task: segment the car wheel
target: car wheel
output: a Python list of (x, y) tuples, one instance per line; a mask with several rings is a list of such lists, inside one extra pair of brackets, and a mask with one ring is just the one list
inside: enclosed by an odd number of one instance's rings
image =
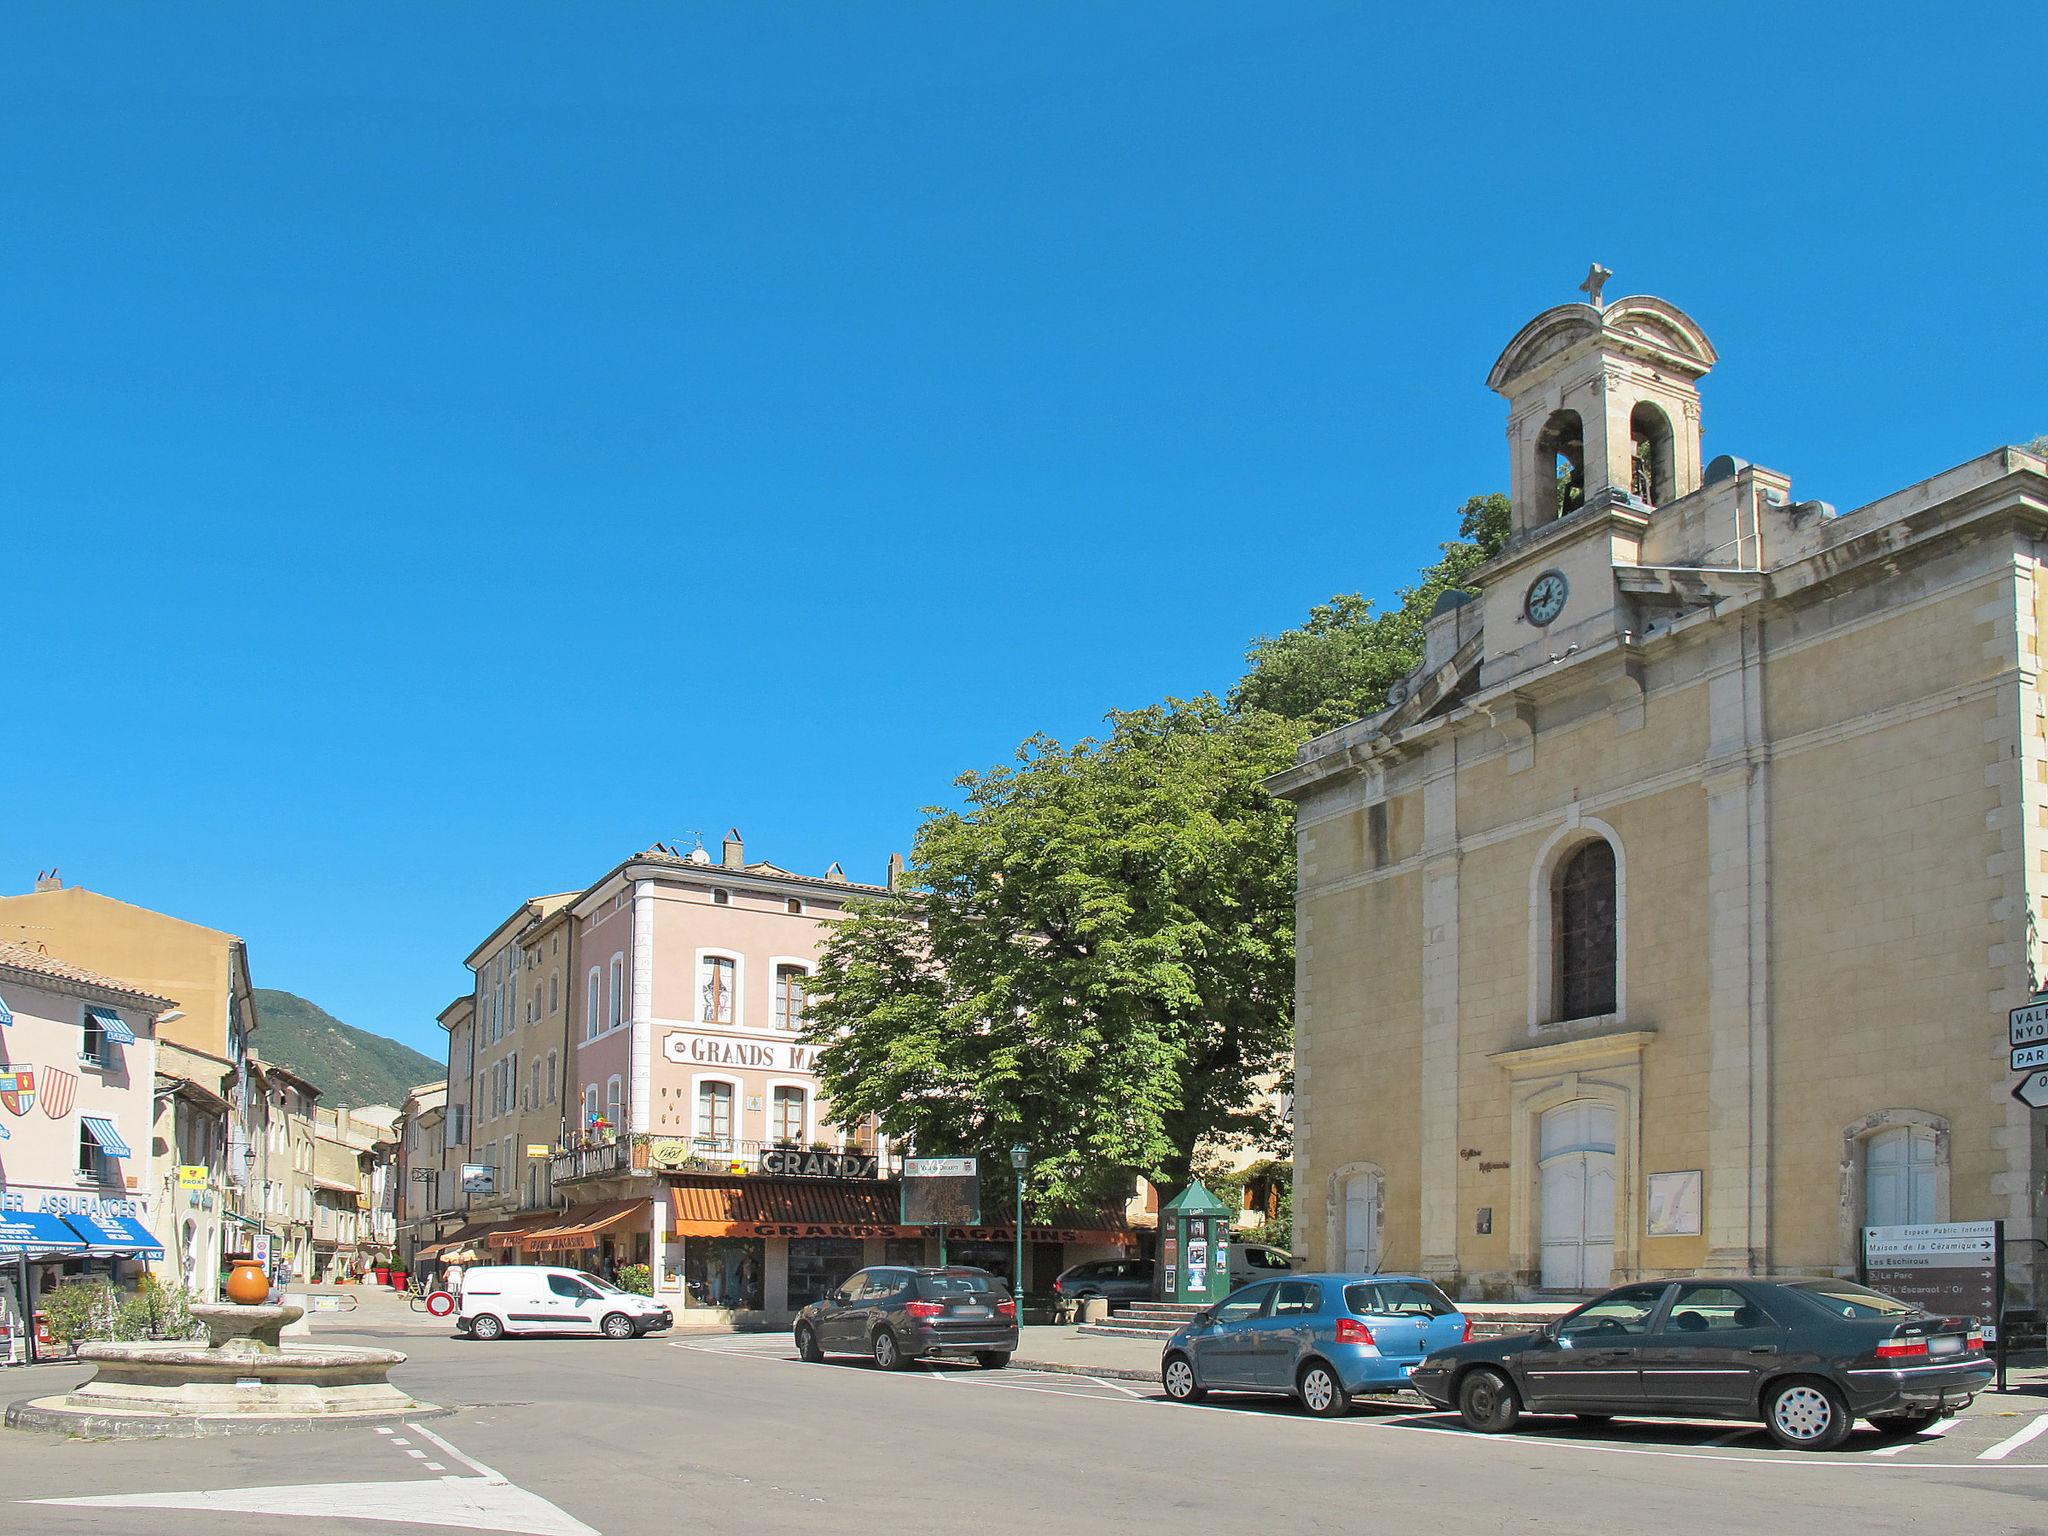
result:
[(1201, 1401), (1207, 1395), (1198, 1382), (1191, 1363), (1186, 1356), (1177, 1353), (1167, 1356), (1162, 1369), (1162, 1384), (1168, 1397), (1175, 1402), (1192, 1403)]
[(884, 1370), (896, 1370), (903, 1364), (903, 1354), (898, 1340), (890, 1328), (884, 1327), (877, 1330), (870, 1342), (875, 1365)]
[(1329, 1365), (1320, 1361), (1310, 1361), (1299, 1373), (1297, 1387), (1300, 1400), (1311, 1414), (1321, 1417), (1339, 1417), (1348, 1412), (1351, 1402), (1350, 1395)]
[(800, 1359), (807, 1363), (821, 1363), (824, 1358), (824, 1353), (819, 1345), (814, 1330), (806, 1323), (795, 1330), (795, 1345)]
[(605, 1337), (616, 1340), (628, 1339), (635, 1336), (636, 1330), (632, 1319), (621, 1313), (612, 1313), (606, 1315), (602, 1320), (600, 1328)]
[(1519, 1396), (1511, 1380), (1502, 1372), (1488, 1367), (1470, 1372), (1459, 1385), (1457, 1399), (1460, 1415), (1467, 1426), (1482, 1433), (1499, 1433), (1511, 1431), (1517, 1426), (1521, 1411)]
[(1006, 1351), (982, 1351), (976, 1353), (976, 1360), (979, 1367), (985, 1370), (994, 1370), (1006, 1368), (1010, 1364), (1011, 1354)]
[(1780, 1445), (1793, 1449), (1819, 1451), (1832, 1450), (1846, 1439), (1854, 1422), (1840, 1393), (1824, 1380), (1809, 1377), (1792, 1379), (1775, 1384), (1765, 1393), (1765, 1424)]
[(480, 1314), (471, 1320), (469, 1327), (470, 1336), (474, 1339), (487, 1342), (501, 1339), (506, 1331), (501, 1320), (491, 1314)]

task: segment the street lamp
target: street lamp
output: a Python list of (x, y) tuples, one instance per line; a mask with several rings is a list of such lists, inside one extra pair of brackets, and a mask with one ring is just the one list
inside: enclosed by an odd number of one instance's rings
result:
[(1029, 1166), (1029, 1147), (1019, 1141), (1011, 1147), (1009, 1157), (1016, 1178), (1015, 1253), (1013, 1275), (1013, 1294), (1018, 1307), (1020, 1327), (1023, 1321), (1024, 1269), (1023, 1263), (1024, 1231), (1023, 1198), (1025, 1174)]

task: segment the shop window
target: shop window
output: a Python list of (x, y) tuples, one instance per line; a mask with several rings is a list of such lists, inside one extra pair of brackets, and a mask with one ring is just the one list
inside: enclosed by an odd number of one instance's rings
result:
[(803, 1027), (808, 975), (800, 965), (782, 964), (775, 968), (773, 1013), (775, 1026), (780, 1029), (795, 1030)]
[(765, 1243), (760, 1238), (701, 1238), (691, 1237), (684, 1241), (684, 1282), (689, 1305), (738, 1310), (761, 1310), (764, 1306)]
[(862, 1268), (864, 1245), (860, 1239), (818, 1238), (791, 1238), (788, 1244), (788, 1304), (792, 1311), (828, 1296), (850, 1276)]
[(885, 1240), (884, 1262), (890, 1266), (920, 1267), (924, 1265), (925, 1242), (919, 1238), (891, 1238)]

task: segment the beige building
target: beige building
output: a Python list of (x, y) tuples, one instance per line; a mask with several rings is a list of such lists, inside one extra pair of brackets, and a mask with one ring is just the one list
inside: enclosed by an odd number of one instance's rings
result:
[(413, 1086), (402, 1109), (397, 1172), (397, 1257), (401, 1268), (410, 1269), (420, 1249), (435, 1243), (441, 1231), (437, 1219), (443, 1208), (442, 1193), (447, 1181), (446, 1121), (448, 1085), (443, 1081)]
[(312, 1191), (313, 1276), (322, 1282), (393, 1266), (396, 1245), (395, 1174), (401, 1110), (376, 1104), (359, 1108), (315, 1108)]
[(274, 1272), (302, 1280), (315, 1272), (312, 1239), (314, 1220), (316, 1109), (321, 1090), (313, 1083), (279, 1064), (259, 1061), (256, 1065), (265, 1111), (263, 1154), (259, 1162), (263, 1185), (263, 1221), (273, 1241)]
[(1717, 357), (1697, 323), (1654, 297), (1602, 303), (1597, 271), (1587, 301), (1546, 311), (1515, 336), (1487, 381), (1508, 400), (1515, 534), (1466, 602), (1450, 597), (1427, 626), (1426, 661), (1378, 714), (1315, 739), (1272, 785), (1299, 805), (1296, 1238), (1314, 1267), (1418, 1267), (1479, 1295), (1582, 1292), (1631, 1277), (1694, 1271), (1854, 1272), (1862, 1224), (2003, 1218), (2022, 1300), (2034, 1291), (2045, 1127), (2010, 1096), (2005, 1013), (2036, 989), (2048, 882), (2048, 718), (2039, 641), (2048, 612), (2048, 465), (2001, 448), (1849, 513), (1794, 496), (1787, 476), (1731, 457), (1702, 459), (1699, 383)]

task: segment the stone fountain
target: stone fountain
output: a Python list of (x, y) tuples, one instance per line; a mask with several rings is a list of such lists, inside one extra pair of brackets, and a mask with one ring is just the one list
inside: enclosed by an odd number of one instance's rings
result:
[(407, 1356), (390, 1350), (280, 1340), (281, 1330), (304, 1315), (300, 1305), (259, 1303), (194, 1304), (190, 1311), (207, 1328), (207, 1340), (83, 1344), (77, 1355), (97, 1367), (93, 1377), (68, 1394), (15, 1404), (6, 1414), (6, 1423), (27, 1428), (61, 1428), (76, 1433), (183, 1434), (286, 1427), (315, 1422), (353, 1423), (442, 1413), (390, 1384), (387, 1373)]

